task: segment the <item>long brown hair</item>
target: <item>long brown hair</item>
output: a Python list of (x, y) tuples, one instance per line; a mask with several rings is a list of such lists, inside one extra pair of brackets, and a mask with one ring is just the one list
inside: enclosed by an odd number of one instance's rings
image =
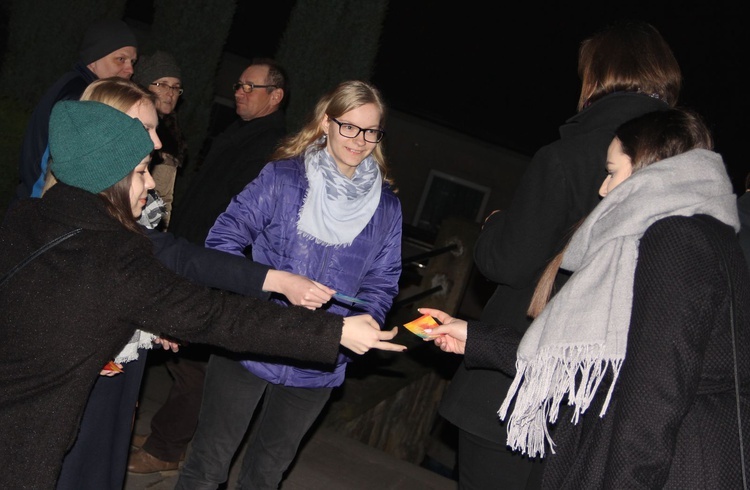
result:
[(616, 92), (635, 92), (658, 98), (673, 107), (677, 104), (682, 82), (681, 70), (671, 49), (656, 28), (646, 22), (636, 21), (621, 21), (610, 25), (583, 41), (579, 49), (578, 73), (582, 83), (578, 106), (579, 111), (606, 95)]
[[(615, 137), (620, 141), (623, 153), (631, 159), (633, 173), (661, 160), (698, 148), (709, 150), (713, 150), (713, 141), (710, 131), (697, 113), (685, 108), (678, 108), (648, 113), (623, 123), (615, 132)], [(549, 301), (553, 291), (556, 277), (559, 270), (565, 250), (564, 248), (547, 265), (540, 277), (527, 312), (531, 318), (536, 318)], [(585, 218), (579, 221), (570, 231), (569, 236), (581, 225)]]

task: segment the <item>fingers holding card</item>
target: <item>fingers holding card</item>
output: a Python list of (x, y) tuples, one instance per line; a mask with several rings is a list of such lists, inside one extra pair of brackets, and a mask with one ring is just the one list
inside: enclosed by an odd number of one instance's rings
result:
[(426, 314), (410, 322), (404, 324), (403, 326), (416, 335), (425, 340), (432, 340), (438, 337), (439, 335), (427, 333), (423, 330), (436, 327), (440, 325), (432, 316)]

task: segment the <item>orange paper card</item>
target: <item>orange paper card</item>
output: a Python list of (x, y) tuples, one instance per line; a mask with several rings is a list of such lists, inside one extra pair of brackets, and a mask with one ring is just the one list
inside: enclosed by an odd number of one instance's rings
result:
[(436, 320), (431, 316), (426, 314), (406, 324), (403, 326), (416, 335), (426, 340), (431, 340), (439, 336), (438, 335), (430, 334), (424, 331), (425, 328), (433, 328), (439, 326)]
[(120, 373), (124, 371), (113, 361), (111, 361), (105, 365), (103, 369), (111, 371)]

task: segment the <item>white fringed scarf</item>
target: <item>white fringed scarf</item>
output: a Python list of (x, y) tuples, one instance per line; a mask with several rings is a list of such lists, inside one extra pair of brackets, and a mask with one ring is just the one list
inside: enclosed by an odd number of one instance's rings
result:
[[(305, 168), (309, 186), (302, 206), (300, 210), (297, 228), (301, 234), (324, 245), (349, 245), (367, 225), (377, 209), (380, 200), (383, 180), (377, 163), (371, 154), (357, 166), (351, 180), (343, 175), (326, 148), (319, 149), (319, 144), (312, 144), (305, 154)], [(322, 139), (315, 143), (323, 143)]]
[(692, 150), (683, 154), (655, 163), (636, 172), (602, 200), (574, 234), (564, 254), (561, 267), (574, 273), (529, 327), (519, 346), (516, 364), (517, 374), (497, 414), (504, 420), (513, 397), (517, 400), (507, 425), (508, 445), (524, 454), (544, 456), (546, 440), (554, 454), (554, 444), (549, 434), (547, 423), (556, 423), (560, 404), (567, 394), (569, 405), (574, 407), (573, 424), (586, 411), (607, 371), (611, 369), (613, 376), (599, 417), (605, 414), (625, 356), (632, 304), (634, 277), (640, 238), (652, 223), (669, 216), (709, 215), (739, 230), (739, 222), (735, 196), (720, 155), (706, 150)]

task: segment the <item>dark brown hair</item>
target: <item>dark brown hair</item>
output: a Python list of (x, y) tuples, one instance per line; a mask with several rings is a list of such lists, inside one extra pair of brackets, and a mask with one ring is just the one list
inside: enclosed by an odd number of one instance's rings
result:
[(645, 22), (637, 21), (621, 21), (610, 25), (582, 42), (579, 51), (578, 71), (582, 84), (578, 105), (579, 111), (604, 96), (616, 92), (635, 92), (658, 98), (673, 107), (677, 104), (682, 82), (681, 70), (669, 46), (655, 27)]
[(132, 208), (130, 200), (130, 190), (133, 172), (130, 172), (127, 176), (111, 186), (97, 194), (105, 204), (110, 214), (129, 230), (139, 234), (143, 234), (142, 228), (133, 217)]

